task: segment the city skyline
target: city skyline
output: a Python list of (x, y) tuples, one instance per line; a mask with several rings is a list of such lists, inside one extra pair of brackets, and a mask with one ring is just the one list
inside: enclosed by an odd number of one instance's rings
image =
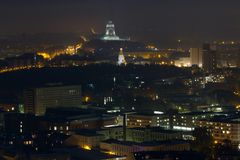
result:
[(214, 160), (239, 159), (240, 155), (240, 29), (239, 12), (240, 1), (232, 0), (118, 0), (9, 0), (0, 2), (0, 85), (0, 160), (83, 160), (157, 160)]

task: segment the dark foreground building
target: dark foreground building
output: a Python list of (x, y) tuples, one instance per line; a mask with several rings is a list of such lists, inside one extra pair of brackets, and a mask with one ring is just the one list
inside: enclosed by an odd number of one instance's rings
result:
[(152, 160), (156, 159), (163, 160), (205, 160), (205, 158), (203, 154), (191, 151), (184, 151), (178, 152), (174, 151), (166, 152), (160, 152), (152, 151), (150, 152), (138, 152), (134, 154), (134, 156), (135, 160), (146, 160), (144, 159)]

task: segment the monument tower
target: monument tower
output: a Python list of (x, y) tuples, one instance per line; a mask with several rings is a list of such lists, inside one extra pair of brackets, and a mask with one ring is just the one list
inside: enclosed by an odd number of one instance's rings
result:
[(116, 34), (115, 30), (115, 26), (112, 21), (109, 21), (106, 26), (106, 28), (105, 35), (100, 39), (105, 40), (120, 40), (120, 39)]

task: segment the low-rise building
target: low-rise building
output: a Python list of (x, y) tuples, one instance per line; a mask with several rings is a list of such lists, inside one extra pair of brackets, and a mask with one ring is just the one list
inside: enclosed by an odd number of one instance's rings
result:
[(163, 127), (167, 129), (181, 130), (184, 131), (193, 131), (196, 126), (197, 126), (196, 122), (198, 119), (209, 118), (210, 118), (217, 114), (213, 112), (189, 112), (189, 113), (169, 114), (142, 114), (136, 113), (138, 114), (133, 114), (127, 115), (127, 127), (130, 128), (147, 127), (151, 126), (152, 127)]
[(190, 150), (190, 146), (188, 142), (184, 141), (168, 141), (156, 142), (158, 141), (150, 142), (138, 143), (126, 141), (108, 140), (100, 143), (100, 149), (110, 153), (114, 155), (122, 156), (126, 156), (127, 158), (127, 160), (132, 160), (133, 158), (133, 153), (137, 152), (146, 151), (181, 151)]
[(171, 140), (182, 139), (183, 137), (183, 132), (179, 131), (167, 130), (162, 128), (156, 127), (149, 127), (147, 128), (133, 128), (127, 129), (127, 141), (137, 142), (154, 141), (160, 141)]
[(104, 140), (111, 139), (119, 140), (123, 140), (123, 131), (124, 133), (123, 128), (124, 130), (123, 126), (120, 126), (116, 127), (110, 127), (102, 129), (97, 131), (97, 133), (103, 135), (104, 139)]
[(153, 126), (160, 126), (160, 122), (159, 120), (162, 115), (148, 114), (137, 113), (135, 114), (131, 114), (127, 115), (127, 127), (130, 128), (144, 127)]
[(89, 130), (80, 130), (75, 134), (71, 135), (67, 140), (66, 138), (65, 144), (68, 146), (72, 146), (81, 148), (91, 150), (91, 149), (99, 147), (100, 143), (103, 138), (103, 135), (99, 134), (98, 135), (95, 131)]
[(214, 116), (216, 114), (212, 112), (188, 112), (190, 113), (177, 114), (173, 115), (171, 119), (170, 120), (170, 124), (172, 124), (173, 125), (169, 127), (175, 130), (189, 131), (193, 131), (194, 129), (197, 125), (197, 120), (201, 119), (210, 118)]
[(207, 128), (211, 133), (214, 139), (214, 142), (217, 143), (221, 143), (226, 140), (228, 140), (232, 142), (233, 144), (238, 145), (240, 146), (240, 118), (227, 116), (229, 117), (220, 117), (216, 118), (199, 120), (198, 122), (198, 126)]

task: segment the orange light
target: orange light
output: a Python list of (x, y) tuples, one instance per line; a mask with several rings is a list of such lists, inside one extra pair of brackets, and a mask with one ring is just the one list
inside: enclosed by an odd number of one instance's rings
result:
[(108, 151), (104, 153), (111, 155), (116, 155), (116, 153), (111, 151)]
[(83, 149), (87, 150), (91, 150), (91, 147), (87, 145), (85, 145), (84, 144)]
[(84, 99), (85, 102), (89, 102), (90, 101), (90, 97), (86, 96)]
[(240, 109), (240, 105), (238, 105), (237, 104), (236, 109)]
[(41, 56), (43, 56), (44, 59), (51, 59), (50, 55), (48, 53), (44, 52), (38, 52), (37, 54)]

